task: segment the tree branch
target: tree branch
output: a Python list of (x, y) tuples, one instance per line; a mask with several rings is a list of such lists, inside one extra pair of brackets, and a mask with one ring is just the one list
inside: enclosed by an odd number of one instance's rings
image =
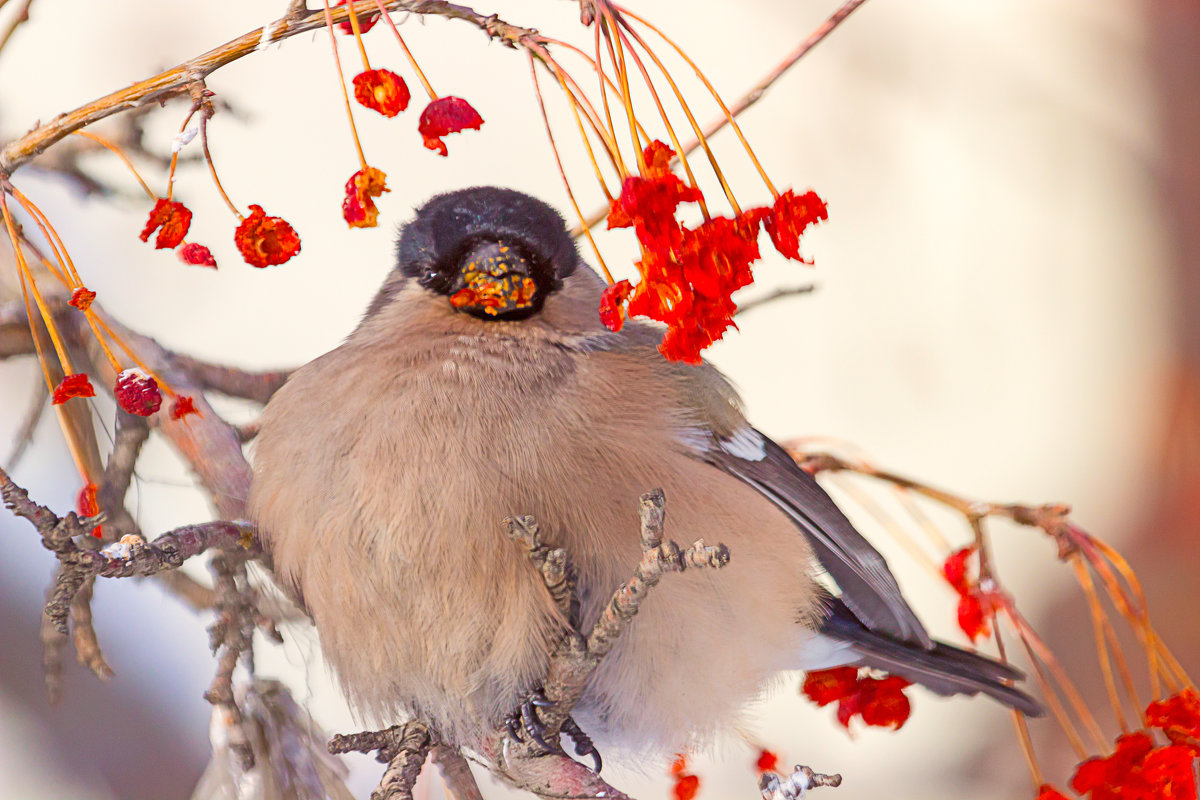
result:
[(334, 754), (377, 751), (376, 760), (388, 765), (379, 785), (371, 794), (371, 800), (413, 800), (413, 790), (426, 758), (436, 741), (428, 725), (423, 722), (415, 720), (380, 731), (334, 736), (329, 745), (329, 751)]
[[(6, 145), (0, 152), (0, 173), (8, 175), (53, 144), (73, 132), (114, 114), (152, 102), (161, 102), (187, 91), (189, 87), (218, 69), (255, 52), (268, 44), (324, 27), (324, 11), (315, 11), (299, 18), (293, 17), (294, 7), (285, 16), (266, 26), (254, 30), (165, 71), (67, 112)], [(477, 26), (491, 37), (513, 47), (541, 40), (534, 30), (507, 24), (493, 15), (482, 15), (468, 7), (438, 0), (388, 0), (383, 4), (391, 11), (404, 11), (424, 15), (433, 15), (465, 21)], [(332, 8), (332, 20), (335, 24), (349, 20), (351, 5)], [(374, 0), (358, 0), (353, 7), (359, 11), (374, 7)]]

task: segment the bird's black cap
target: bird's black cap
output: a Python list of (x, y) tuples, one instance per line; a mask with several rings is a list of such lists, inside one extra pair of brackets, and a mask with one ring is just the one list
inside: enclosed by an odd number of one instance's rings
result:
[(402, 229), (397, 246), (398, 269), (432, 291), (450, 296), (455, 307), (486, 319), (519, 319), (537, 312), (544, 301), (578, 266), (579, 256), (562, 217), (546, 203), (520, 192), (498, 187), (476, 187), (437, 195), (416, 211), (415, 218)]

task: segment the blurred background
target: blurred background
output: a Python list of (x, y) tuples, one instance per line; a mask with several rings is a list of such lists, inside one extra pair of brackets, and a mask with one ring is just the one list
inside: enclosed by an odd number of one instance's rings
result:
[[(775, 438), (822, 437), (852, 444), (881, 465), (968, 496), (996, 501), (1070, 502), (1081, 525), (1123, 548), (1143, 579), (1158, 626), (1193, 676), (1200, 665), (1200, 630), (1188, 612), (1200, 596), (1200, 150), (1200, 3), (1193, 1), (983, 0), (971, 3), (873, 1), (864, 6), (740, 119), (775, 183), (820, 192), (831, 218), (804, 238), (814, 270), (767, 253), (747, 298), (812, 281), (818, 291), (750, 311), (710, 356), (742, 389), (752, 421)], [(232, 199), (286, 217), (304, 238), (301, 257), (268, 271), (249, 268), (232, 249), (233, 225), (201, 165), (182, 168), (175, 193), (196, 213), (190, 238), (213, 247), (220, 270), (193, 269), (137, 240), (149, 205), (115, 158), (93, 155), (85, 166), (122, 192), (99, 198), (53, 172), (22, 168), (14, 180), (55, 222), (88, 285), (117, 319), (173, 349), (246, 368), (295, 366), (335, 347), (353, 326), (391, 265), (394, 228), (433, 192), (482, 183), (508, 184), (571, 210), (545, 139), (524, 58), (460, 23), (411, 17), (401, 29), (437, 90), (466, 97), (487, 121), (481, 132), (450, 136), (448, 160), (422, 148), (415, 124), (421, 102), (393, 121), (355, 109), (368, 160), (389, 174), (379, 228), (347, 231), (339, 212), (344, 181), (357, 167), (325, 33), (295, 37), (216, 72), (207, 85), (232, 107), (209, 125), (213, 153)], [(203, 618), (151, 584), (102, 580), (95, 593), (96, 628), (116, 676), (103, 684), (71, 663), (62, 704), (50, 709), (42, 692), (39, 617), (54, 562), (24, 522), (0, 514), (0, 798), (187, 798), (208, 757), (208, 707), (201, 697), (212, 673)], [(39, 0), (0, 56), (0, 137), (13, 138), (34, 124), (220, 44), (281, 15), (282, 0), (81, 4)], [(797, 674), (749, 711), (744, 730), (784, 759), (846, 776), (836, 798), (1033, 797), (1006, 712), (985, 701), (943, 700), (915, 690), (913, 717), (899, 733), (867, 729), (851, 736), (797, 695)], [(748, 90), (837, 7), (826, 1), (629, 0), (697, 58), (729, 101)], [(1085, 607), (1051, 543), (1028, 530), (996, 528), (1000, 574), (1100, 709), (1104, 703)], [(212, 515), (177, 455), (152, 438), (129, 497), (143, 530), (157, 532)], [(287, 644), (257, 648), (259, 671), (282, 678), (331, 733), (359, 729), (326, 674), (312, 632), (289, 628)], [(79, 483), (52, 414), (45, 414), (13, 478), (59, 512), (72, 508)], [(754, 751), (734, 735), (694, 761), (702, 798), (755, 797)], [(953, 596), (882, 536), (875, 537), (933, 632), (958, 644)], [(0, 458), (6, 458), (41, 379), (34, 361), (0, 362)], [(580, 40), (577, 5), (557, 0), (475, 6), (554, 36)], [(551, 114), (585, 211), (600, 198), (573, 140), (570, 112), (552, 97)], [(670, 797), (665, 763), (628, 771), (610, 758), (605, 777), (642, 799)], [(714, 139), (723, 168), (748, 203), (770, 199), (727, 131)], [(178, 101), (143, 118), (150, 147), (166, 152), (186, 109)], [(1039, 750), (1060, 786), (1073, 759), (1045, 722), (1034, 727)], [(613, 271), (632, 276), (633, 236), (620, 230), (597, 237)], [(374, 65), (410, 74), (388, 32), (381, 25), (365, 38)], [(355, 795), (366, 798), (382, 768), (364, 757), (350, 760)], [(10, 254), (0, 255), (0, 300), (13, 300)], [(681, 70), (677, 74), (707, 120), (716, 112)], [(340, 43), (349, 74), (357, 71), (353, 41)], [(151, 184), (162, 191), (166, 173), (146, 164)], [(250, 419), (248, 407), (220, 406), (233, 419)], [(98, 399), (99, 418), (112, 421), (112, 403)], [(967, 543), (966, 529), (947, 528), (957, 545)]]

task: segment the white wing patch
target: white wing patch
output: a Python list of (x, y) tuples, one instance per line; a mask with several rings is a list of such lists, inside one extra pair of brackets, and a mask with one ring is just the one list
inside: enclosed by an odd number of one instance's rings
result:
[(744, 461), (761, 461), (766, 455), (764, 438), (751, 427), (744, 427), (728, 438), (716, 438), (710, 429), (690, 426), (679, 429), (676, 433), (677, 440), (691, 450), (701, 453), (711, 452), (717, 449)]
[(752, 428), (745, 427), (737, 431), (730, 439), (719, 439), (718, 443), (722, 450), (738, 458), (748, 461), (761, 461), (766, 455), (764, 440), (762, 436)]

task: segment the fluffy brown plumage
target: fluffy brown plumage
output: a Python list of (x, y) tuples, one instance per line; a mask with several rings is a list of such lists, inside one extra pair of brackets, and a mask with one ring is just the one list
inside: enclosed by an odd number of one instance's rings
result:
[[(727, 544), (733, 559), (721, 572), (693, 571), (664, 580), (645, 604), (629, 632), (599, 667), (575, 712), (586, 729), (603, 741), (676, 751), (736, 719), (738, 709), (782, 669), (796, 669), (824, 614), (811, 536), (833, 576), (844, 575), (843, 597), (857, 616), (841, 621), (842, 661), (872, 663), (850, 649), (856, 637), (901, 665), (910, 650), (925, 658), (925, 676), (936, 691), (988, 691), (1015, 705), (1025, 696), (998, 688), (1003, 669), (975, 675), (977, 656), (950, 666), (957, 682), (938, 684), (941, 663), (882, 563), (811, 479), (779, 461), (774, 447), (745, 422), (734, 391), (715, 369), (665, 363), (657, 351), (658, 330), (631, 321), (617, 334), (602, 327), (596, 313), (604, 283), (579, 261), (555, 212), (516, 192), (480, 189), (442, 196), (424, 207), (402, 235), (399, 266), (382, 289), (365, 318), (343, 345), (298, 370), (267, 406), (256, 443), (250, 509), (269, 546), (277, 578), (293, 589), (315, 621), (323, 649), (354, 708), (384, 723), (417, 714), (462, 745), (498, 728), (544, 675), (548, 656), (563, 624), (533, 566), (500, 526), (505, 516), (532, 514), (549, 545), (565, 547), (577, 567), (585, 630), (639, 559), (638, 496), (657, 486), (666, 491), (668, 537)], [(509, 320), (464, 312), (446, 300), (463, 281), (459, 267), (491, 225), (520, 253), (514, 266), (538, 277), (537, 309)], [(487, 238), (488, 253), (508, 252)]]

